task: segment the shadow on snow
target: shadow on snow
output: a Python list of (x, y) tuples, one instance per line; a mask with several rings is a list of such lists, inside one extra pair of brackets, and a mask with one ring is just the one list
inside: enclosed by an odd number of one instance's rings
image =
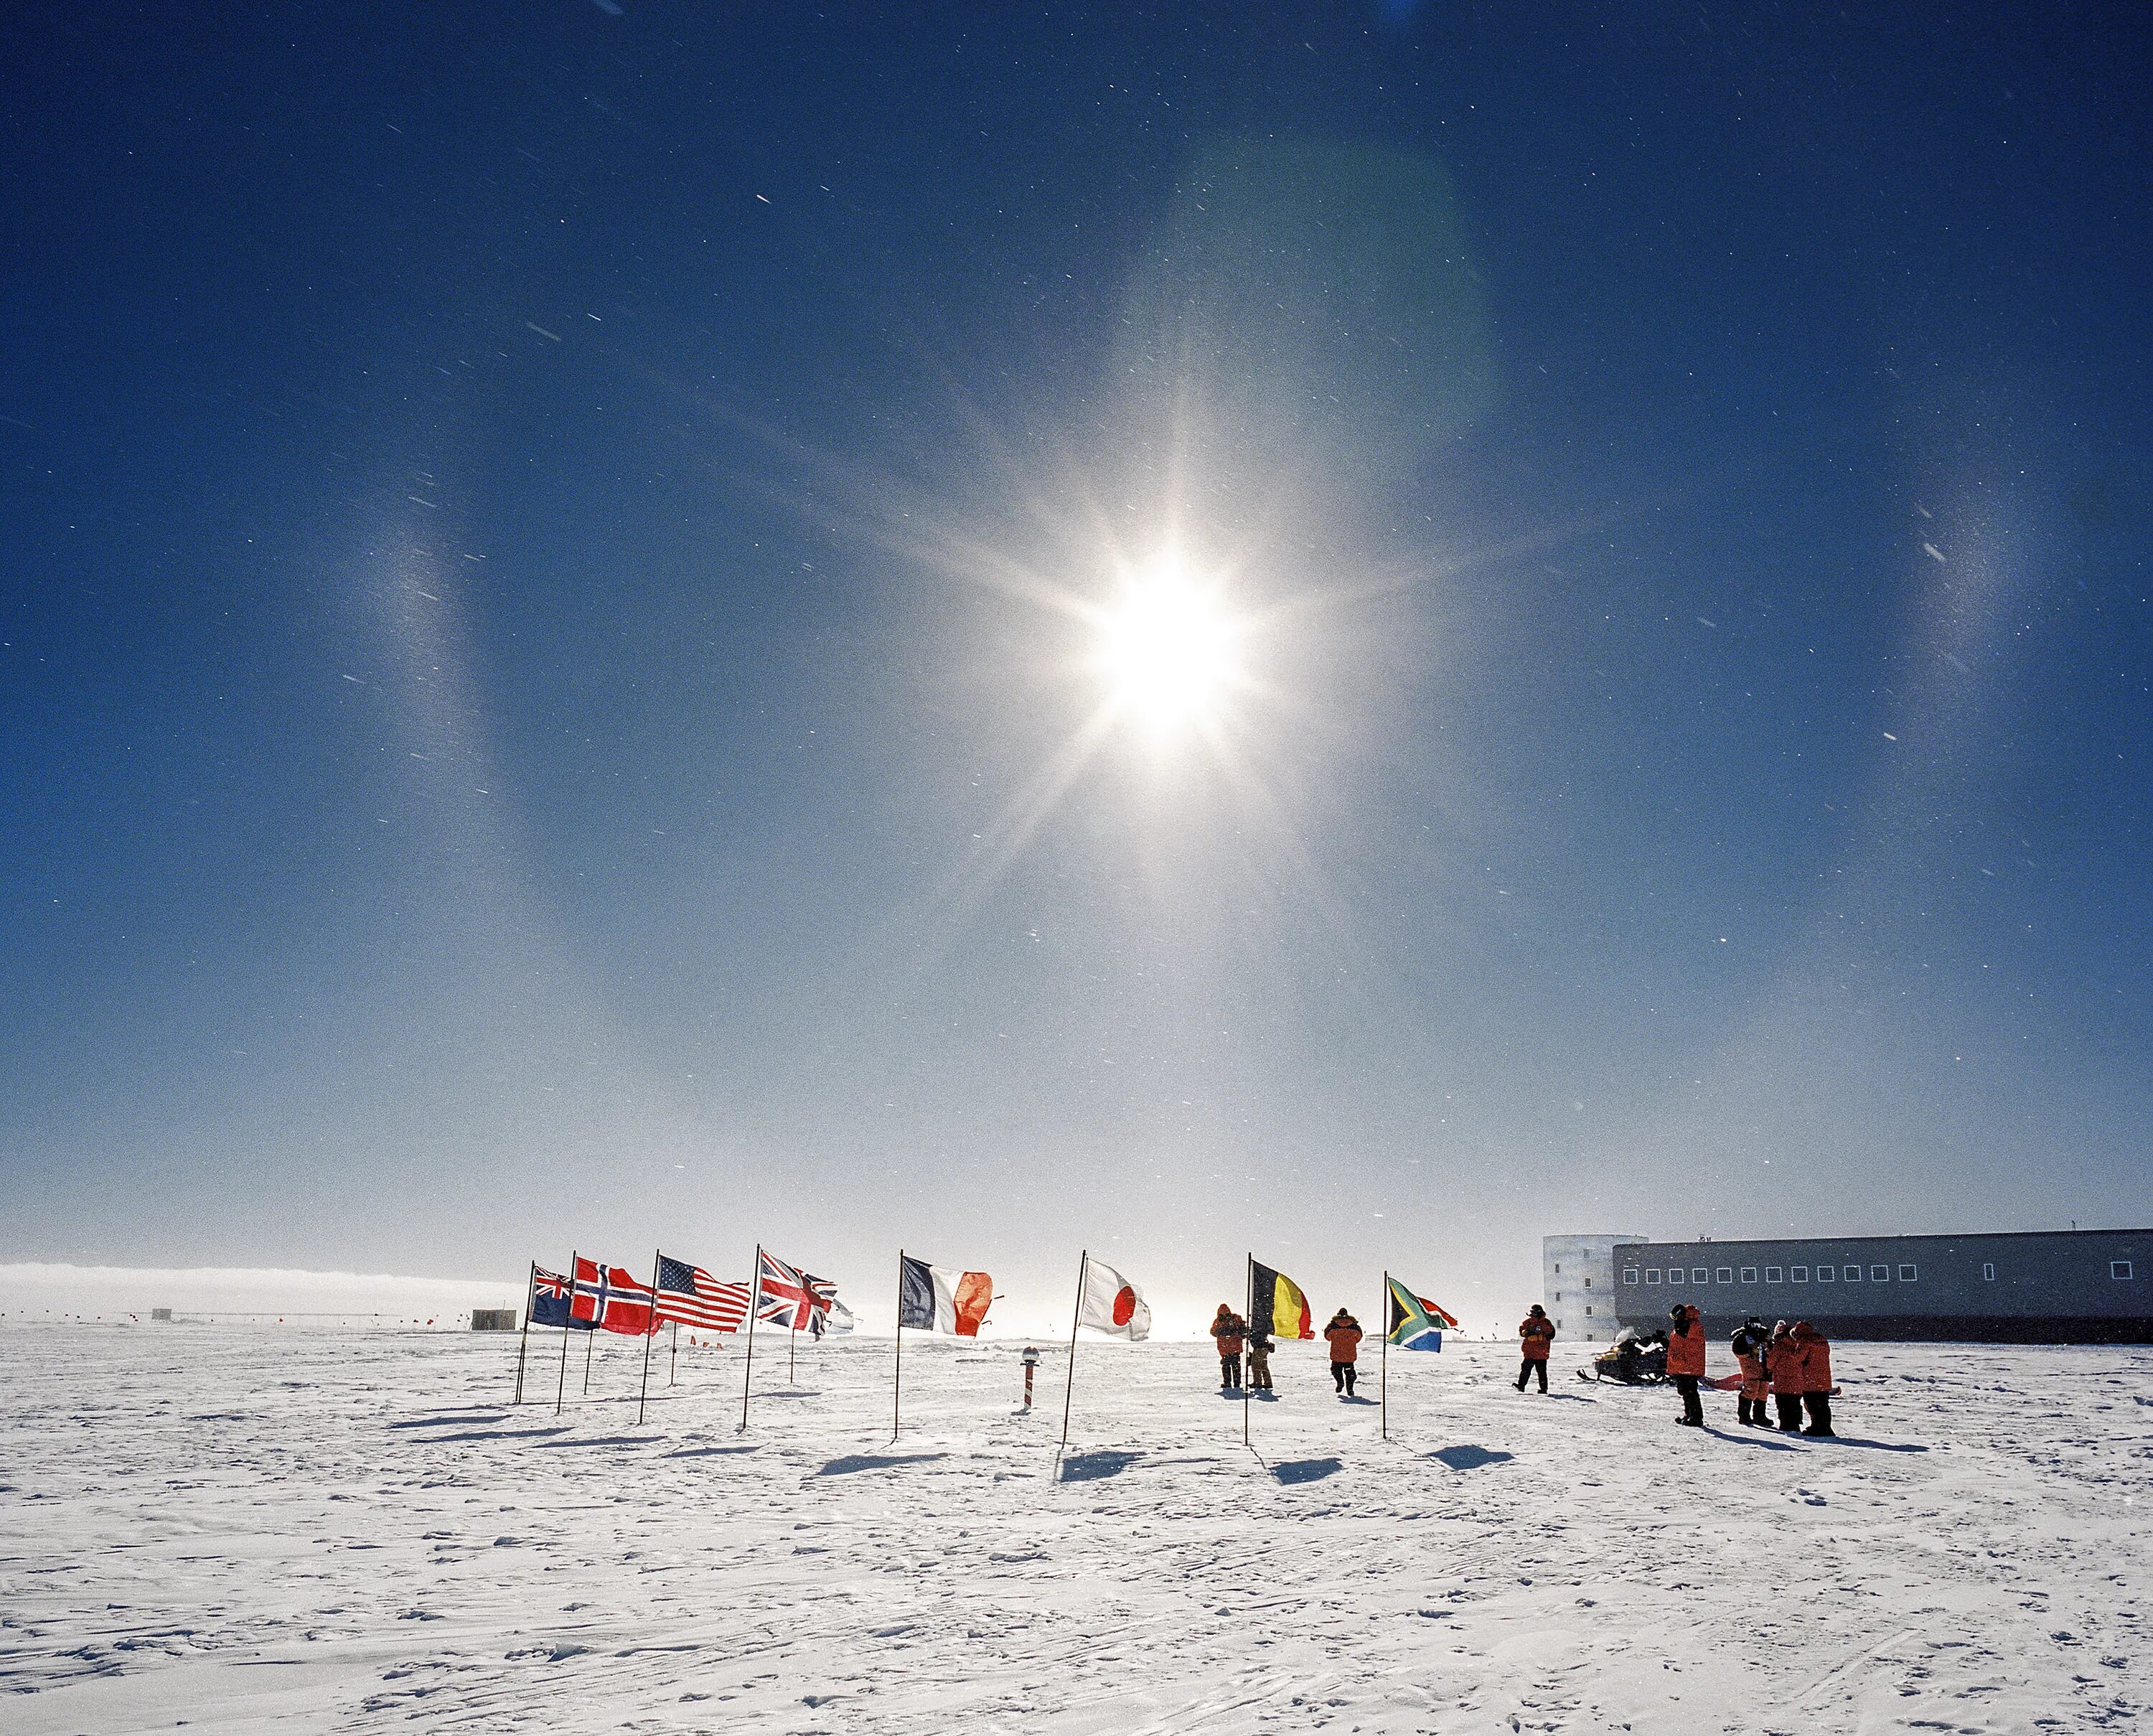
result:
[(1317, 1481), (1334, 1474), (1343, 1469), (1342, 1460), (1334, 1457), (1305, 1460), (1282, 1462), (1270, 1468), (1272, 1475), (1282, 1484), (1291, 1485)]
[(865, 1470), (889, 1468), (911, 1464), (939, 1460), (949, 1456), (941, 1451), (905, 1454), (891, 1453), (846, 1455), (828, 1461), (814, 1474), (821, 1476), (847, 1474)]
[(1065, 1482), (1105, 1479), (1122, 1474), (1142, 1457), (1142, 1453), (1112, 1449), (1101, 1449), (1063, 1457), (1057, 1479)]
[(1506, 1451), (1488, 1449), (1474, 1444), (1460, 1444), (1435, 1450), (1428, 1455), (1454, 1471), (1464, 1471), (1513, 1460), (1515, 1455)]

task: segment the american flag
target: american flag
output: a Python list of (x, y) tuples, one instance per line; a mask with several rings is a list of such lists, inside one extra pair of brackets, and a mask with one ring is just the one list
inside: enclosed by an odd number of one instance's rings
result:
[(759, 1320), (783, 1325), (795, 1331), (820, 1331), (821, 1317), (835, 1296), (834, 1288), (763, 1251), (760, 1256), (756, 1315)]
[(661, 1255), (659, 1259), (655, 1320), (675, 1321), (719, 1332), (735, 1331), (745, 1321), (749, 1302), (749, 1285), (715, 1280), (705, 1270), (691, 1264)]

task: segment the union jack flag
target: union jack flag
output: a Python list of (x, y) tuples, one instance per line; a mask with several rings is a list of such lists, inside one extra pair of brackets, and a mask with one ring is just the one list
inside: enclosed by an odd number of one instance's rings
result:
[(532, 1274), (532, 1299), (528, 1315), (532, 1324), (544, 1326), (587, 1329), (595, 1323), (573, 1320), (571, 1309), (573, 1284), (566, 1275), (534, 1266)]
[(766, 1251), (760, 1254), (756, 1301), (756, 1318), (821, 1336), (824, 1316), (836, 1297), (835, 1285), (776, 1259)]
[(592, 1327), (630, 1336), (645, 1336), (653, 1330), (651, 1290), (619, 1266), (603, 1267), (578, 1255), (576, 1259), (571, 1314), (574, 1324), (587, 1330)]

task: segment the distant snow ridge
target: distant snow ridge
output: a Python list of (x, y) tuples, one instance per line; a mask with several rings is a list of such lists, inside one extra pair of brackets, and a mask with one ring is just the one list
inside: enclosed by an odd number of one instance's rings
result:
[(311, 1321), (345, 1325), (364, 1316), (461, 1326), (473, 1308), (522, 1308), (524, 1286), (517, 1280), (480, 1280), (279, 1269), (212, 1268), (156, 1269), (26, 1262), (0, 1266), (0, 1320), (11, 1324), (48, 1319), (148, 1320), (151, 1309), (171, 1308), (176, 1316), (258, 1316), (298, 1326)]

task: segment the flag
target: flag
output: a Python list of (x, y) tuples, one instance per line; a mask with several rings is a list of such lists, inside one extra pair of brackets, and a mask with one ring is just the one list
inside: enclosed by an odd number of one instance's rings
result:
[(1260, 1263), (1252, 1262), (1251, 1306), (1249, 1325), (1253, 1331), (1288, 1340), (1313, 1339), (1311, 1310), (1305, 1293), (1290, 1278)]
[(1388, 1342), (1402, 1349), (1441, 1352), (1443, 1327), (1457, 1329), (1458, 1321), (1437, 1304), (1418, 1296), (1393, 1278), (1388, 1280)]
[(834, 1282), (803, 1271), (802, 1276), (814, 1299), (815, 1305), (809, 1323), (809, 1331), (818, 1341), (827, 1330), (849, 1331), (855, 1322), (848, 1310), (843, 1311), (843, 1325), (833, 1327), (833, 1315), (840, 1309)]
[(1080, 1324), (1134, 1342), (1148, 1339), (1152, 1314), (1140, 1291), (1113, 1269), (1087, 1255), (1085, 1259), (1077, 1311)]
[(644, 1336), (652, 1329), (651, 1291), (624, 1267), (600, 1267), (597, 1262), (579, 1256), (576, 1259), (572, 1310), (572, 1322), (587, 1330), (593, 1328), (631, 1336)]
[[(817, 1331), (827, 1305), (816, 1286), (821, 1281), (764, 1252), (760, 1255), (756, 1315), (759, 1320), (781, 1325), (795, 1331)], [(834, 1300), (834, 1286), (829, 1286), (829, 1296)]]
[(899, 1321), (904, 1327), (975, 1337), (986, 1318), (992, 1296), (990, 1275), (979, 1271), (957, 1272), (934, 1267), (922, 1260), (901, 1256)]
[(590, 1330), (593, 1323), (571, 1319), (572, 1282), (567, 1276), (534, 1266), (529, 1323), (535, 1326)]
[(749, 1285), (715, 1280), (706, 1271), (685, 1261), (660, 1255), (658, 1263), (657, 1294), (654, 1312), (657, 1321), (675, 1321), (720, 1333), (735, 1331), (745, 1321), (749, 1302)]

